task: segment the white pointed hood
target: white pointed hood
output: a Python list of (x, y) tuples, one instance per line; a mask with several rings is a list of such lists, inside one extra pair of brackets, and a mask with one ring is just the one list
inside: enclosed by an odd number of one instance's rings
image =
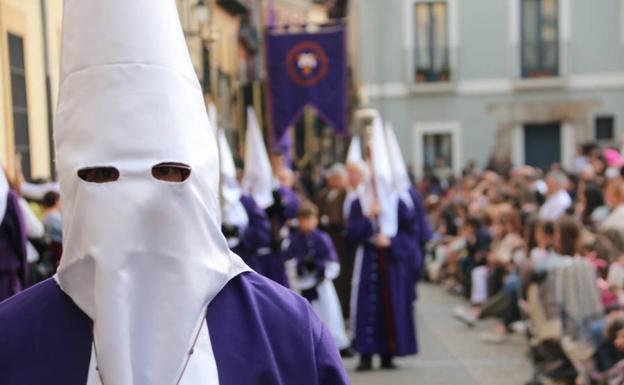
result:
[(343, 214), (345, 218), (348, 218), (352, 203), (355, 199), (359, 199), (362, 211), (366, 215), (368, 215), (371, 205), (374, 200), (374, 196), (372, 194), (371, 182), (368, 164), (363, 160), (361, 142), (359, 136), (353, 136), (348, 149), (345, 164), (348, 166), (356, 166), (364, 176), (362, 182), (357, 189), (354, 189), (349, 186), (347, 189), (347, 194), (343, 208)]
[(359, 136), (353, 136), (351, 140), (350, 145), (348, 149), (346, 160), (346, 164), (362, 162), (363, 160), (360, 140)]
[(379, 229), (380, 233), (390, 237), (395, 236), (398, 230), (398, 195), (394, 187), (392, 170), (382, 120), (378, 113), (377, 113), (374, 119), (371, 134), (369, 138), (370, 159), (372, 180), (374, 187), (374, 193), (376, 194), (381, 210), (378, 220)]
[(207, 108), (210, 125), (215, 135), (217, 135), (217, 131), (219, 130), (218, 119), (218, 114), (217, 109), (214, 103), (212, 103), (212, 102), (208, 104)]
[(245, 209), (240, 200), (242, 195), (242, 190), (240, 185), (237, 180), (236, 169), (232, 153), (227, 139), (224, 130), (220, 129), (218, 132), (218, 136), (220, 156), (221, 174), (221, 190), (223, 209), (223, 222), (229, 225), (241, 227), (247, 227), (249, 219)]
[[(218, 160), (215, 136), (211, 132), (201, 89), (193, 69), (173, 0), (65, 0), (64, 14), (62, 68), (59, 102), (55, 118), (55, 143), (63, 206), (64, 252), (56, 278), (62, 289), (93, 321), (94, 344), (98, 368), (104, 384), (143, 385), (172, 385), (179, 379), (190, 347), (209, 303), (231, 278), (247, 269), (241, 259), (229, 252), (226, 241), (220, 232), (218, 188)], [(154, 179), (151, 169), (156, 165), (168, 162), (183, 163), (191, 168), (190, 177), (180, 184)], [(116, 181), (98, 184), (79, 179), (78, 170), (94, 167), (114, 167), (120, 174)]]
[(2, 222), (6, 213), (8, 202), (8, 196), (10, 189), (6, 175), (2, 169), (0, 169), (0, 222)]
[(403, 202), (410, 207), (413, 207), (413, 202), (410, 193), (412, 185), (408, 175), (406, 166), (402, 155), (401, 150), (392, 125), (388, 122), (385, 127), (385, 131), (388, 151), (391, 168), (395, 190)]
[(272, 191), (273, 191), (273, 177), (272, 168), (264, 142), (261, 130), (255, 113), (252, 107), (247, 107), (247, 128), (245, 144), (245, 156), (244, 175), (242, 183), (243, 191), (253, 197), (258, 206), (265, 209), (271, 206), (274, 202)]

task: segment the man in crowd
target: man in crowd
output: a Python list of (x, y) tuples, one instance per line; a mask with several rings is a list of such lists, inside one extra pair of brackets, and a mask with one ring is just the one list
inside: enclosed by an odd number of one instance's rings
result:
[(553, 171), (546, 175), (547, 193), (547, 197), (545, 202), (539, 210), (539, 218), (543, 220), (548, 220), (553, 221), (561, 217), (572, 206), (572, 200), (566, 189), (568, 182), (567, 176), (560, 171)]
[(348, 246), (345, 240), (344, 233), (345, 229), (344, 222), (343, 208), (346, 197), (346, 191), (345, 187), (346, 177), (346, 171), (344, 166), (340, 164), (334, 164), (328, 171), (326, 176), (327, 184), (326, 188), (320, 191), (317, 198), (317, 202), (320, 212), (320, 226), (322, 230), (329, 234), (337, 252), (341, 268), (341, 273), (334, 281), (344, 316), (348, 319), (349, 313), (352, 275), (353, 267), (353, 258), (348, 252)]

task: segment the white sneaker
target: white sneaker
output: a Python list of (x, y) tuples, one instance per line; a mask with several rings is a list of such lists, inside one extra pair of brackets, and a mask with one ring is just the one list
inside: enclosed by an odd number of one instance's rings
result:
[(477, 321), (476, 317), (471, 310), (463, 306), (456, 306), (453, 310), (453, 315), (456, 319), (470, 327), (474, 327), (474, 326)]
[(523, 334), (527, 332), (528, 326), (526, 322), (524, 321), (516, 321), (510, 325), (512, 330), (516, 333), (519, 334)]

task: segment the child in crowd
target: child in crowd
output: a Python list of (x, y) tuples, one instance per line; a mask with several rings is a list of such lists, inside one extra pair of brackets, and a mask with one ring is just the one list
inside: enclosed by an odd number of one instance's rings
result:
[(285, 255), (290, 264), (294, 264), (298, 276), (293, 286), (301, 292), (302, 296), (308, 300), (321, 320), (327, 325), (338, 347), (344, 354), (347, 350), (350, 344), (345, 331), (343, 315), (339, 301), (332, 281), (340, 275), (340, 267), (335, 249), (329, 236), (324, 232), (318, 229), (318, 208), (310, 202), (304, 201), (297, 211), (298, 229), (295, 233), (291, 234), (285, 245)]

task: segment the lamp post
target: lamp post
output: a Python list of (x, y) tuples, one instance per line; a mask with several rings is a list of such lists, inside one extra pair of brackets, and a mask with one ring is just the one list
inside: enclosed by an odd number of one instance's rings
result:
[(211, 47), (218, 38), (218, 34), (216, 30), (213, 26), (214, 22), (214, 15), (212, 5), (215, 0), (180, 0), (180, 6), (182, 18), (183, 31), (189, 47), (193, 61), (200, 76), (205, 95), (209, 95), (211, 100), (215, 101), (216, 95), (213, 63), (214, 57)]

